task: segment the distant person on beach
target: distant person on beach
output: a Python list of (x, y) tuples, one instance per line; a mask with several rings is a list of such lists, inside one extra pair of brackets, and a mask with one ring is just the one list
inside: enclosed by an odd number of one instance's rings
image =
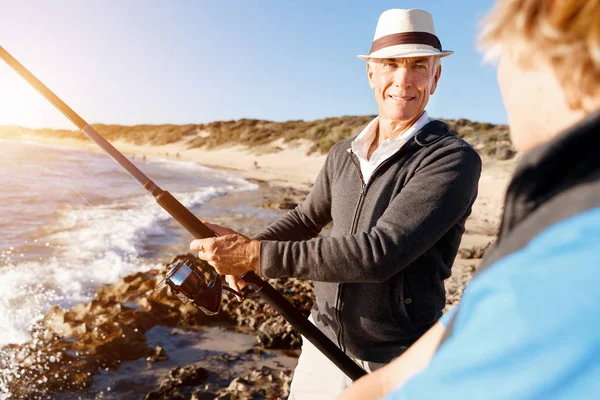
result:
[[(444, 280), (449, 277), (470, 212), (476, 197), (481, 167), (480, 157), (470, 145), (453, 134), (444, 122), (429, 120), (425, 107), (436, 90), (442, 71), (440, 58), (450, 55), (451, 51), (443, 50), (435, 31), (432, 16), (423, 10), (392, 9), (384, 12), (379, 19), (370, 53), (359, 57), (365, 60), (367, 77), (378, 105), (378, 116), (357, 136), (338, 143), (331, 149), (307, 199), (252, 240), (231, 230), (208, 224), (220, 237), (193, 241), (191, 246), (221, 274), (226, 275), (231, 286), (238, 290), (240, 282), (237, 277), (250, 270), (268, 278), (293, 277), (315, 281), (315, 302), (310, 318), (320, 330), (367, 371), (372, 371), (396, 358), (441, 318), (445, 302)], [(352, 381), (305, 339), (291, 388), (291, 399), (329, 399), (340, 393)], [(319, 238), (319, 232), (332, 221), (331, 237)]]
[(447, 314), (413, 346), (394, 362), (355, 383), (339, 399), (568, 399), (600, 399), (600, 18), (600, 2), (588, 0), (555, 1), (539, 0), (500, 0), (485, 22), (481, 40), (493, 56), (499, 57), (498, 80), (509, 121), (512, 143), (524, 154), (509, 186), (498, 240), (486, 254), (475, 277), (465, 291), (460, 305)]

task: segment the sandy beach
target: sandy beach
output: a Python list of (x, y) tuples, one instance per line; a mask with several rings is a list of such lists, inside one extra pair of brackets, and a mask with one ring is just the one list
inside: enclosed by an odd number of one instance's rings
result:
[[(165, 159), (195, 162), (205, 166), (235, 173), (247, 178), (256, 179), (274, 184), (304, 189), (309, 189), (325, 161), (326, 155), (320, 154), (314, 154), (308, 155), (310, 145), (307, 141), (299, 140), (289, 144), (279, 140), (268, 145), (249, 149), (242, 146), (231, 146), (208, 150), (201, 148), (188, 149), (188, 142), (199, 136), (208, 134), (200, 132), (196, 136), (174, 143), (160, 146), (138, 145), (121, 140), (112, 142), (113, 146), (130, 158), (135, 163), (140, 164), (144, 157), (148, 158)], [(61, 138), (45, 135), (37, 135), (28, 130), (21, 129), (8, 133), (0, 132), (0, 138), (8, 140), (30, 141), (52, 145), (65, 146), (99, 152), (102, 151), (97, 145), (83, 135), (81, 140), (69, 138)]]

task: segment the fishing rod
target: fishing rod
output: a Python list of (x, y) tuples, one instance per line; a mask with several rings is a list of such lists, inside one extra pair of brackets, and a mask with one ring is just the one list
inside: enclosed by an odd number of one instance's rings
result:
[[(137, 181), (155, 198), (156, 202), (196, 239), (200, 239), (218, 236), (204, 224), (172, 195), (168, 191), (164, 191), (148, 177), (101, 135), (0, 45), (0, 58), (4, 61), (73, 123), (82, 132), (99, 146)], [(256, 273), (249, 271), (240, 277), (250, 285), (244, 288), (241, 294), (234, 292), (244, 298), (256, 293), (277, 311), (306, 338), (353, 381), (365, 375), (365, 371), (343, 352), (283, 296), (266, 281), (260, 278)], [(217, 274), (215, 278), (207, 283), (199, 270), (189, 263), (179, 262), (170, 266), (164, 281), (178, 297), (192, 302), (204, 312), (211, 315), (216, 313), (220, 310), (222, 289), (234, 290), (223, 286), (221, 276)]]

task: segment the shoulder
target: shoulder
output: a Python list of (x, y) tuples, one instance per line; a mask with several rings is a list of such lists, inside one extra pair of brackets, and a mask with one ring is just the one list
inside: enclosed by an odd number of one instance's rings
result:
[[(583, 261), (587, 259), (596, 263), (600, 254), (600, 211), (600, 207), (596, 207), (556, 223), (546, 229), (533, 238), (525, 248), (507, 257), (498, 263), (505, 261), (509, 265), (517, 260), (530, 259), (535, 261), (534, 265), (539, 265), (543, 263), (550, 263), (550, 265), (559, 265), (566, 261), (575, 259)], [(578, 274), (577, 268), (572, 273)], [(584, 267), (578, 270), (584, 271)], [(584, 266), (589, 263), (584, 262)], [(594, 257), (589, 259), (590, 255)]]
[[(589, 267), (596, 264), (600, 258), (600, 207), (596, 207), (556, 223), (547, 228), (536, 236), (522, 249), (502, 259), (488, 269), (492, 271), (510, 270), (515, 266), (528, 262), (528, 268), (521, 269), (518, 273), (524, 274), (528, 271), (532, 271), (543, 268), (546, 273), (569, 265), (569, 275), (577, 276), (589, 273)], [(582, 262), (575, 267), (574, 261)]]
[[(550, 330), (554, 327), (558, 329), (568, 323), (575, 323), (581, 326), (589, 325), (591, 320), (600, 321), (600, 296), (596, 295), (600, 282), (600, 275), (597, 270), (600, 251), (600, 206), (569, 218), (553, 225), (539, 234), (524, 248), (502, 259), (475, 278), (465, 293), (463, 305), (476, 316), (481, 308), (504, 310), (507, 320), (529, 321), (531, 328), (535, 327)], [(457, 326), (463, 313), (464, 307), (457, 317)], [(600, 324), (594, 322), (595, 327), (600, 335)]]
[(462, 159), (470, 164), (477, 166), (481, 166), (481, 158), (475, 149), (467, 142), (451, 131), (449, 126), (445, 122), (437, 120), (433, 120), (422, 128), (414, 137), (415, 144), (423, 151), (425, 155), (430, 161), (434, 161), (448, 158), (455, 159)]
[(356, 138), (356, 135), (355, 135), (351, 137), (340, 141), (333, 145), (329, 153), (333, 153), (336, 154), (348, 152), (351, 149), (352, 143)]
[(340, 161), (344, 159), (348, 159), (348, 154), (351, 150), (352, 142), (355, 140), (356, 136), (346, 139), (340, 141), (333, 145), (329, 151), (327, 155), (327, 159), (326, 164), (331, 163), (335, 164)]

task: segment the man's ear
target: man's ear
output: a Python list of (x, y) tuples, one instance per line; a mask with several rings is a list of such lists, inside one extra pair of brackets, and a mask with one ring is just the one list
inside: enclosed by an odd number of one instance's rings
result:
[(369, 83), (371, 89), (374, 89), (373, 76), (374, 72), (374, 68), (375, 66), (369, 61), (367, 61), (366, 66), (366, 70)]
[(431, 87), (430, 91), (430, 95), (433, 95), (435, 92), (441, 75), (442, 69), (441, 62), (440, 64), (435, 72), (434, 79), (434, 81)]

